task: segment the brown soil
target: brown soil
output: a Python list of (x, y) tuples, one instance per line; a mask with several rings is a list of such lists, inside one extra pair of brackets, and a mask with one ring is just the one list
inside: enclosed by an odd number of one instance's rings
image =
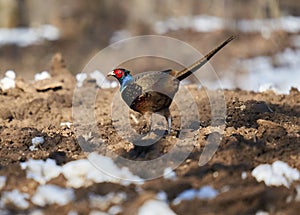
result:
[[(170, 202), (182, 191), (189, 188), (198, 188), (204, 185), (210, 185), (218, 190), (229, 189), (211, 200), (195, 199), (191, 201), (184, 201), (177, 205), (170, 204), (170, 208), (177, 214), (254, 214), (258, 211), (267, 211), (271, 214), (298, 214), (300, 203), (295, 201), (295, 185), (288, 189), (284, 187), (269, 187), (262, 183), (258, 183), (251, 175), (251, 170), (261, 163), (271, 163), (277, 160), (281, 160), (300, 170), (300, 92), (293, 88), (288, 95), (277, 95), (272, 92), (260, 93), (248, 92), (240, 90), (224, 90), (227, 108), (226, 128), (218, 150), (209, 162), (203, 166), (198, 165), (199, 158), (207, 141), (208, 135), (213, 132), (210, 124), (211, 110), (206, 91), (192, 85), (187, 88), (194, 96), (200, 115), (200, 128), (193, 140), (194, 150), (184, 162), (175, 170), (177, 177), (175, 181), (159, 178), (147, 181), (141, 186), (144, 192), (140, 193), (136, 190), (136, 185), (125, 186), (108, 183), (96, 183), (88, 187), (75, 189), (76, 197), (75, 201), (64, 206), (50, 205), (40, 208), (46, 214), (67, 214), (71, 209), (81, 214), (88, 214), (92, 209), (89, 204), (87, 196), (90, 191), (101, 195), (114, 191), (121, 191), (126, 192), (128, 197), (126, 201), (122, 203), (123, 210), (122, 214), (133, 214), (148, 199), (154, 198), (155, 194), (161, 191), (165, 191)], [(7, 191), (15, 189), (31, 194), (35, 192), (37, 185), (34, 181), (26, 178), (25, 172), (21, 169), (19, 164), (31, 158), (36, 159), (54, 158), (60, 165), (69, 161), (87, 157), (77, 142), (74, 127), (59, 126), (61, 122), (72, 122), (72, 101), (75, 84), (74, 77), (65, 69), (61, 57), (57, 54), (52, 63), (52, 79), (30, 83), (18, 79), (16, 89), (0, 92), (0, 175), (7, 176), (7, 182), (2, 191)], [(111, 119), (110, 104), (117, 89), (97, 89), (102, 92), (96, 101), (95, 107), (97, 122), (101, 137), (106, 143), (103, 154), (113, 151), (127, 158), (134, 159), (131, 154), (133, 146), (119, 136), (113, 126)], [(176, 134), (180, 131), (179, 116), (175, 105), (172, 105), (175, 131), (159, 140), (159, 144), (151, 149), (144, 156), (136, 159), (150, 160), (167, 153), (177, 140)], [(45, 137), (45, 143), (36, 151), (30, 151), (31, 139), (36, 136), (41, 136)], [(26, 214), (37, 208), (32, 203), (27, 211), (23, 211), (11, 205), (4, 206), (12, 214), (22, 213)], [(64, 187), (66, 180), (61, 176), (49, 182)], [(242, 172), (247, 172), (247, 178), (242, 181), (241, 176)], [(141, 130), (142, 124), (137, 124), (136, 128)], [(144, 172), (150, 171), (145, 168)]]

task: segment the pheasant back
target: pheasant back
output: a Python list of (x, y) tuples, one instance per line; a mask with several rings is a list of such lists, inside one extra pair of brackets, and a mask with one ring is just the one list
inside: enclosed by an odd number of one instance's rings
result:
[(148, 72), (140, 74), (134, 76), (134, 80), (125, 86), (121, 91), (121, 95), (123, 99), (130, 108), (134, 110), (143, 114), (147, 112), (158, 112), (169, 107), (179, 87), (179, 80), (172, 76), (170, 74), (172, 70), (168, 70), (160, 72)]

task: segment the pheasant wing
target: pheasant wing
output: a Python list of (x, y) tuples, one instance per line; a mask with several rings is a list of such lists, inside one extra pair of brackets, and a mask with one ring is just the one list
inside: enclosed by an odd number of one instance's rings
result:
[(178, 90), (179, 82), (176, 78), (168, 74), (172, 71), (170, 70), (164, 72), (150, 72), (139, 74), (134, 77), (134, 81), (129, 84), (123, 89), (121, 93), (124, 100), (130, 108), (141, 113), (150, 112), (157, 112), (161, 110), (169, 107), (175, 94)]

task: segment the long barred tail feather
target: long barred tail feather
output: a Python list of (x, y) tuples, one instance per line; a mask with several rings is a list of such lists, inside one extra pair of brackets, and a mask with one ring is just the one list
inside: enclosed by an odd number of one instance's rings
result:
[(206, 55), (202, 58), (194, 63), (190, 66), (184, 69), (176, 74), (176, 78), (180, 81), (186, 78), (193, 73), (203, 66), (206, 63), (219, 51), (226, 45), (234, 39), (236, 38), (235, 36), (231, 36), (223, 42), (217, 47), (211, 51)]

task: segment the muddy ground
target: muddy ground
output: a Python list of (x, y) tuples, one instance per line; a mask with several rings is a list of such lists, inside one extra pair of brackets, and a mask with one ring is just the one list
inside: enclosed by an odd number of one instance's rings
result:
[[(37, 209), (47, 214), (66, 214), (70, 211), (76, 211), (80, 214), (87, 214), (94, 209), (88, 202), (87, 197), (89, 192), (103, 195), (111, 192), (124, 191), (128, 197), (121, 205), (123, 209), (120, 214), (134, 214), (145, 201), (152, 198), (160, 191), (165, 191), (170, 202), (184, 190), (191, 188), (199, 188), (205, 185), (210, 185), (218, 190), (224, 190), (217, 197), (207, 200), (194, 199), (189, 201), (182, 201), (179, 205), (169, 204), (170, 208), (177, 214), (254, 214), (258, 211), (266, 211), (272, 214), (299, 214), (300, 204), (295, 199), (296, 194), (295, 183), (289, 189), (283, 186), (277, 187), (268, 187), (263, 182), (259, 183), (251, 176), (251, 172), (257, 165), (281, 160), (288, 163), (292, 167), (300, 169), (300, 92), (293, 88), (288, 95), (277, 95), (273, 92), (258, 93), (239, 90), (224, 90), (227, 110), (224, 134), (218, 149), (209, 162), (202, 166), (198, 165), (199, 158), (207, 142), (209, 134), (214, 131), (211, 125), (211, 109), (206, 90), (190, 84), (187, 88), (192, 95), (199, 111), (199, 121), (200, 127), (191, 127), (193, 150), (185, 160), (174, 170), (177, 176), (176, 180), (165, 179), (161, 177), (147, 181), (140, 186), (143, 192), (138, 192), (137, 185), (126, 186), (110, 183), (96, 183), (87, 187), (75, 189), (76, 197), (74, 201), (62, 206), (53, 204), (42, 207), (38, 207), (32, 204), (25, 211), (10, 204), (4, 205), (2, 211), (12, 214), (27, 214)], [(87, 152), (83, 151), (77, 140), (74, 125), (70, 127), (60, 125), (61, 122), (72, 122), (72, 102), (74, 89), (76, 82), (74, 78), (65, 67), (59, 56), (56, 56), (52, 62), (51, 79), (32, 83), (18, 79), (16, 84), (16, 88), (0, 92), (0, 175), (7, 176), (7, 181), (1, 192), (17, 189), (32, 195), (37, 187), (37, 183), (31, 179), (27, 179), (25, 171), (20, 169), (20, 163), (31, 159), (44, 159), (51, 158), (56, 160), (57, 164), (61, 165), (73, 160), (86, 158)], [(172, 132), (159, 140), (159, 144), (154, 146), (141, 156), (136, 157), (132, 144), (118, 135), (111, 119), (111, 101), (118, 89), (98, 89), (98, 96), (94, 106), (97, 120), (98, 134), (105, 142), (104, 147), (94, 148), (104, 154), (114, 152), (128, 159), (149, 160), (159, 157), (167, 153), (180, 138), (180, 115), (174, 103), (172, 107), (174, 118)], [(30, 151), (31, 139), (36, 136), (43, 136), (46, 142), (35, 151)], [(130, 122), (138, 132), (143, 132), (145, 120), (137, 115), (137, 120), (141, 123)], [(55, 184), (65, 188), (67, 182), (62, 175), (47, 183)], [(131, 169), (134, 173), (147, 175), (148, 169), (139, 170)], [(87, 129), (86, 134), (92, 135), (92, 145), (97, 143), (96, 138)], [(246, 179), (241, 178), (242, 172), (246, 172)], [(181, 102), (192, 102), (186, 99)], [(88, 143), (90, 139), (83, 139)]]

